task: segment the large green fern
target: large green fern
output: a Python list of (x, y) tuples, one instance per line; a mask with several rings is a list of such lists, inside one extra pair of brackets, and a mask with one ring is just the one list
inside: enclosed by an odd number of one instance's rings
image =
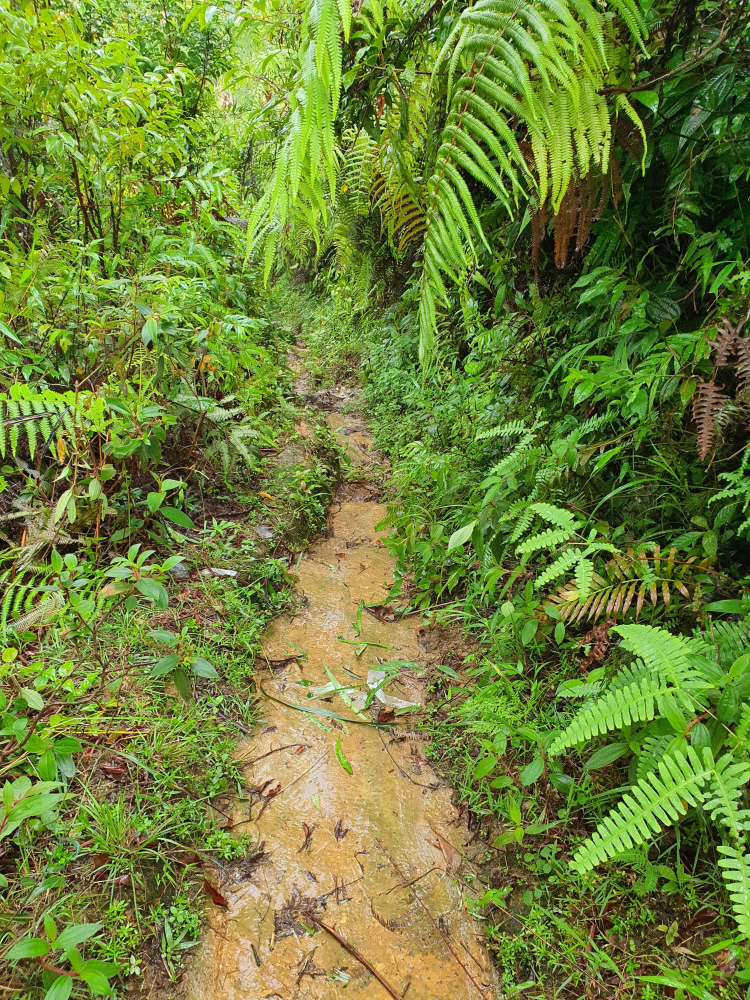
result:
[(693, 748), (688, 748), (687, 757), (678, 752), (661, 760), (655, 770), (636, 783), (612, 812), (599, 825), (596, 832), (579, 848), (571, 862), (571, 867), (580, 873), (590, 870), (598, 864), (648, 840), (664, 826), (677, 821), (686, 813), (688, 806), (696, 806), (704, 801), (703, 787), (711, 774), (711, 765), (703, 764)]
[(630, 60), (620, 58), (626, 47), (618, 45), (617, 14), (623, 21), (632, 40), (642, 41), (645, 26), (634, 0), (614, 0), (604, 13), (588, 0), (481, 0), (463, 11), (438, 57), (434, 77), (448, 64), (448, 113), (428, 191), (429, 204), (420, 297), (420, 350), (423, 356), (432, 350), (439, 301), (449, 302), (444, 277), (460, 283), (476, 261), (479, 242), (490, 249), (467, 181), (469, 177), (483, 186), (513, 215), (522, 197), (541, 207), (548, 201), (556, 214), (572, 180), (585, 177), (594, 164), (606, 175), (611, 151), (611, 114), (623, 112), (642, 129), (637, 114), (621, 92), (614, 96), (612, 109), (604, 92), (608, 85), (620, 82)]
[(685, 639), (655, 627), (635, 624), (619, 626), (611, 630), (622, 637), (621, 647), (636, 657), (605, 685), (601, 668), (579, 687), (587, 700), (548, 749), (551, 756), (617, 729), (636, 755), (630, 790), (575, 853), (570, 865), (580, 874), (645, 842), (666, 825), (679, 822), (690, 807), (700, 807), (717, 826), (727, 844), (720, 846), (720, 864), (741, 933), (750, 934), (750, 861), (745, 850), (750, 828), (750, 811), (743, 802), (750, 779), (750, 707), (740, 701), (750, 693), (750, 671), (746, 671), (747, 623), (730, 623), (716, 628), (710, 642), (700, 635)]
[(351, 28), (351, 0), (309, 0), (301, 27), (301, 39), (293, 85), (289, 90), (291, 109), (272, 177), (252, 213), (248, 225), (248, 245), (250, 249), (263, 241), (266, 276), (270, 273), (280, 237), (295, 213), (301, 216), (319, 243), (318, 217), (327, 215), (326, 190), (331, 201), (335, 200), (339, 159), (334, 127), (340, 97), (342, 70), (342, 37), (348, 39)]

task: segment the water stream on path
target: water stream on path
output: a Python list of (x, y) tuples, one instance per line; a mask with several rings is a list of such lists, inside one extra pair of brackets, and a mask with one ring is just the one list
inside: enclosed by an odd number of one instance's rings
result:
[[(239, 804), (234, 821), (264, 844), (262, 858), (237, 882), (219, 887), (228, 907), (211, 906), (206, 933), (186, 973), (187, 1000), (263, 1000), (295, 998), (358, 1000), (403, 996), (411, 1000), (492, 1000), (492, 975), (481, 924), (469, 915), (458, 869), (469, 834), (455, 804), (451, 787), (438, 778), (424, 758), (425, 734), (414, 730), (408, 713), (396, 716), (393, 727), (381, 728), (310, 715), (267, 699), (263, 706), (264, 729), (241, 749), (248, 787), (257, 789), (252, 806)], [(346, 483), (331, 511), (329, 532), (300, 559), (295, 610), (273, 622), (264, 639), (265, 656), (276, 663), (298, 654), (301, 659), (263, 672), (263, 688), (272, 697), (356, 718), (353, 708), (369, 721), (382, 712), (423, 700), (425, 681), (416, 667), (392, 668), (395, 676), (365, 710), (366, 685), (377, 686), (385, 661), (425, 663), (425, 629), (416, 615), (388, 623), (360, 610), (360, 636), (356, 628), (359, 605), (381, 602), (392, 582), (393, 561), (376, 526), (386, 513), (366, 485), (378, 468), (369, 433), (358, 417), (342, 411), (353, 394), (340, 392), (327, 420), (345, 442), (353, 463), (363, 468), (363, 484)], [(386, 981), (386, 986), (317, 921), (336, 931)], [(326, 666), (339, 684), (354, 686), (343, 695), (319, 690), (331, 682)]]

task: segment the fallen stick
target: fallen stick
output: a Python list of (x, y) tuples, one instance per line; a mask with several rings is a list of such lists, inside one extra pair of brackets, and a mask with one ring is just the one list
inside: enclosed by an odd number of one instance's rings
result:
[(382, 842), (378, 840), (376, 842), (386, 855), (406, 888), (407, 884), (414, 896), (443, 940), (449, 951), (483, 999), (486, 1000), (486, 992), (476, 981), (468, 969), (461, 960), (452, 947), (446, 936), (440, 928), (429, 910), (412, 884), (408, 884), (404, 875), (390, 855)]
[(309, 913), (305, 915), (322, 929), (329, 933), (341, 946), (364, 966), (381, 984), (387, 991), (394, 1000), (403, 1000), (402, 995), (397, 992), (388, 982), (360, 953), (335, 930), (324, 923), (315, 916)]

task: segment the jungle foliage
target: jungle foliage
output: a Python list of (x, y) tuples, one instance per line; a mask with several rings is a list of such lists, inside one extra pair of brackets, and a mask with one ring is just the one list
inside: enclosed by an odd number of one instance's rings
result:
[[(679, 0), (599, 3), (593, 0), (481, 0), (474, 4), (342, 4), (313, 0), (303, 14), (300, 48), (283, 53), (290, 84), (274, 96), (277, 148), (248, 226), (248, 249), (269, 277), (286, 266), (325, 296), (311, 316), (307, 336), (320, 379), (360, 369), (379, 443), (394, 459), (394, 498), (388, 518), (400, 576), (393, 594), (462, 626), (488, 644), (463, 685), (437, 685), (436, 720), (450, 765), (475, 813), (505, 823), (496, 845), (521, 844), (532, 827), (551, 860), (530, 896), (536, 939), (565, 910), (556, 883), (601, 893), (633, 891), (643, 914), (662, 876), (684, 900), (688, 885), (721, 914), (731, 970), (739, 970), (750, 919), (747, 708), (748, 518), (748, 250), (750, 21), (746, 4)], [(633, 958), (625, 969), (646, 993), (656, 985), (697, 995), (726, 977), (683, 967), (664, 974)], [(545, 978), (529, 951), (520, 958), (498, 934), (498, 950), (516, 980)], [(584, 810), (580, 828), (561, 837), (550, 828), (569, 821), (574, 807)], [(587, 699), (576, 715), (566, 709), (573, 695)], [(732, 985), (750, 981), (746, 967)]]
[[(304, 295), (311, 368), (320, 378), (361, 377), (380, 445), (393, 459), (392, 545), (399, 571), (392, 598), (460, 625), (481, 642), (473, 659), (434, 682), (436, 743), (499, 862), (480, 897), (498, 961), (512, 984), (579, 997), (583, 989), (644, 995), (736, 996), (749, 980), (750, 864), (748, 860), (750, 528), (749, 369), (750, 20), (746, 0), (393, 0), (256, 0), (250, 5), (142, 0), (30, 4), (0, 0), (1, 467), (4, 791), (0, 838), (15, 843), (3, 872), (13, 876), (1, 946), (24, 990), (103, 992), (149, 940), (174, 979), (197, 926), (185, 861), (200, 840), (210, 857), (231, 860), (242, 847), (183, 814), (174, 776), (187, 767), (191, 800), (204, 804), (237, 779), (224, 726), (250, 721), (236, 698), (245, 674), (197, 622), (181, 625), (169, 580), (188, 554), (196, 566), (235, 541), (245, 560), (239, 581), (203, 583), (250, 650), (264, 620), (284, 603), (285, 563), (209, 511), (219, 484), (234, 498), (245, 476), (249, 516), (280, 521), (279, 492), (302, 525), (320, 524), (336, 454), (321, 428), (315, 472), (289, 476), (259, 502), (267, 456), (292, 428), (283, 355), (291, 330), (274, 318)], [(133, 713), (152, 736), (102, 766), (126, 768), (137, 792), (100, 808), (74, 775), (93, 730), (79, 719), (109, 714), (114, 728)], [(75, 891), (95, 869), (100, 854), (111, 910), (87, 920)], [(168, 755), (163, 715), (192, 735), (164, 774), (150, 765)], [(113, 670), (101, 650), (125, 634), (129, 644)], [(140, 679), (131, 704), (116, 683), (133, 668)], [(201, 725), (216, 735), (206, 775)], [(172, 853), (155, 848), (144, 830), (162, 830)], [(60, 660), (62, 631), (76, 656)], [(519, 870), (529, 887), (513, 900)], [(517, 913), (529, 934), (513, 936)]]
[[(325, 432), (312, 428), (310, 464), (276, 470), (269, 464), (294, 428), (286, 356), (292, 329), (271, 305), (254, 268), (244, 266), (244, 221), (253, 184), (252, 95), (240, 87), (234, 97), (220, 83), (242, 43), (236, 19), (222, 11), (198, 23), (188, 2), (21, 2), (0, 0), (0, 770), (0, 980), (12, 995), (53, 998), (113, 994), (131, 984), (171, 990), (201, 926), (205, 873), (245, 857), (249, 839), (229, 835), (213, 805), (244, 780), (232, 753), (238, 732), (248, 732), (256, 710), (247, 690), (260, 631), (288, 600), (286, 537), (298, 548), (324, 521), (337, 454)], [(262, 537), (250, 526), (265, 520)]]

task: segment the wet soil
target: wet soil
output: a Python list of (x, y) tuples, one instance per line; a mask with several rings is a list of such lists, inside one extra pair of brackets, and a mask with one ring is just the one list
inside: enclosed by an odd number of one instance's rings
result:
[[(492, 1000), (492, 974), (480, 923), (470, 915), (461, 871), (464, 848), (471, 837), (454, 802), (452, 789), (435, 774), (425, 759), (425, 734), (417, 730), (411, 707), (424, 701), (429, 634), (416, 616), (383, 622), (360, 606), (380, 603), (391, 587), (393, 562), (377, 526), (386, 509), (372, 498), (386, 479), (363, 421), (347, 411), (357, 402), (353, 392), (329, 392), (327, 419), (362, 472), (361, 482), (343, 483), (329, 516), (329, 532), (299, 561), (295, 611), (277, 620), (265, 635), (264, 652), (270, 666), (262, 675), (264, 729), (242, 748), (249, 799), (236, 805), (232, 820), (240, 831), (252, 833), (261, 854), (216, 881), (227, 907), (210, 904), (208, 927), (185, 975), (188, 1000), (264, 1000), (295, 998), (361, 1000), (400, 995), (412, 1000)], [(354, 956), (323, 925), (335, 931), (371, 968)], [(308, 714), (289, 705), (312, 707), (325, 714)], [(365, 724), (381, 718), (389, 724), (379, 728)], [(331, 691), (332, 679), (347, 691)]]

